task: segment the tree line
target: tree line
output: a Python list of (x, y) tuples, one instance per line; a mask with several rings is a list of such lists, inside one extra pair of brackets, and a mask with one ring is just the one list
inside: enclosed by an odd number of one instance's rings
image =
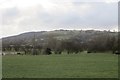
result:
[[(37, 36), (35, 36), (31, 37), (31, 41), (27, 42), (29, 41), (24, 42), (26, 41), (23, 39), (17, 41), (11, 42), (6, 42), (7, 38), (5, 41), (3, 38), (3, 45), (2, 50), (5, 51), (9, 51), (24, 52), (24, 54), (31, 54), (35, 55), (44, 54), (52, 54), (52, 53), (56, 54), (60, 54), (65, 51), (68, 54), (75, 53), (75, 54), (79, 53), (83, 51), (87, 51), (89, 53), (93, 52), (94, 53), (99, 52), (103, 52), (110, 51), (114, 53), (116, 52), (114, 51), (120, 51), (119, 42), (120, 41), (119, 34), (118, 32), (103, 31), (99, 31), (89, 30), (87, 31), (62, 31), (63, 33), (67, 32), (67, 34), (63, 34), (58, 36), (57, 33), (47, 34), (48, 35), (43, 35), (42, 38)], [(34, 34), (37, 35), (39, 34)]]

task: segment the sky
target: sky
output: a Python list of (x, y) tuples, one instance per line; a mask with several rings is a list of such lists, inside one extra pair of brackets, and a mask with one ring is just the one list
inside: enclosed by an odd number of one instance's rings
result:
[(63, 29), (74, 30), (88, 30), (92, 29), (99, 30), (117, 30), (118, 28), (118, 0), (0, 0), (0, 38), (19, 34), (21, 33), (33, 31), (47, 31)]

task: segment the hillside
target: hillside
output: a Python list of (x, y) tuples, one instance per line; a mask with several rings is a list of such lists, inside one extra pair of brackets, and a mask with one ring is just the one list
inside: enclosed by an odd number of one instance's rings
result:
[[(29, 32), (21, 34), (14, 36), (13, 36), (2, 38), (2, 42), (3, 46), (4, 49), (10, 47), (12, 45), (13, 47), (13, 45), (18, 47), (18, 46), (20, 47), (24, 45), (25, 46), (34, 46), (45, 47), (43, 46), (50, 47), (52, 49), (57, 49), (55, 48), (61, 49), (60, 45), (64, 46), (62, 48), (64, 47), (64, 49), (73, 49), (75, 47), (78, 46), (78, 48), (85, 49), (91, 48), (93, 49), (97, 47), (95, 46), (98, 46), (97, 50), (109, 50), (113, 49), (113, 45), (117, 46), (117, 41), (116, 41), (118, 37), (117, 32), (103, 31), (87, 30), (86, 31), (80, 30), (56, 30), (52, 31), (47, 31), (33, 32)], [(72, 47), (71, 48), (67, 46), (72, 46)], [(73, 44), (75, 46), (73, 47)], [(102, 44), (104, 45), (101, 45)]]

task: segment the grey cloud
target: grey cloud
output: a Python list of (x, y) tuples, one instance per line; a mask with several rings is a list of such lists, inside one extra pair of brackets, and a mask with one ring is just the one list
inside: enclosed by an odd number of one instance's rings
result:
[(2, 14), (2, 24), (5, 25), (14, 24), (14, 22), (19, 14), (19, 10), (15, 7), (11, 8), (9, 8), (3, 11)]
[[(58, 16), (55, 16), (48, 13), (44, 10), (43, 10), (39, 12), (38, 10), (38, 12), (35, 16), (28, 19), (25, 18), (21, 23), (20, 21), (21, 26), (22, 24), (24, 25), (28, 25), (35, 21), (41, 23), (48, 24), (52, 23), (53, 24), (60, 24), (64, 25), (64, 24), (66, 25), (75, 24), (73, 25), (78, 24), (83, 24), (87, 25), (87, 24), (92, 26), (96, 26), (100, 25), (102, 26), (109, 25), (113, 26), (111, 25), (116, 25), (117, 23), (117, 15), (116, 15), (117, 13), (116, 4), (112, 4), (100, 3), (88, 3), (93, 6), (94, 10), (91, 11), (90, 10), (88, 14), (83, 17), (79, 14), (75, 12), (78, 12), (79, 12), (80, 9), (79, 8), (80, 5), (85, 3), (79, 3), (79, 2), (73, 6), (76, 6), (74, 7), (78, 9), (75, 9), (79, 11), (73, 12), (75, 11), (70, 10), (72, 11), (69, 11), (65, 14), (61, 12)], [(17, 18), (15, 17), (18, 16), (19, 12), (17, 8), (12, 8), (7, 10), (3, 13), (3, 23), (5, 23), (9, 22), (9, 23)]]

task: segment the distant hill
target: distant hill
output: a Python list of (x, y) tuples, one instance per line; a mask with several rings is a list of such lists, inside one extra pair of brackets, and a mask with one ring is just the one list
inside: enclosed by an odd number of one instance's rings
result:
[(33, 32), (29, 32), (21, 34), (14, 36), (13, 36), (2, 38), (2, 41), (3, 45), (15, 45), (19, 43), (19, 44), (24, 45), (22, 44), (26, 45), (30, 45), (33, 41), (35, 39), (39, 42), (43, 41), (47, 41), (48, 38), (55, 38), (59, 40), (61, 40), (70, 39), (75, 37), (79, 38), (83, 41), (85, 41), (90, 40), (93, 36), (102, 35), (109, 35), (107, 34), (112, 35), (117, 35), (117, 32), (103, 31), (88, 30), (85, 31), (81, 30), (56, 30), (54, 31), (47, 31)]
[(78, 53), (80, 51), (90, 51), (94, 52), (99, 51), (97, 52), (106, 51), (111, 51), (115, 52), (115, 51), (120, 49), (118, 46), (118, 42), (120, 39), (118, 37), (118, 32), (105, 31), (87, 30), (86, 31), (80, 30), (56, 30), (52, 31), (45, 31), (33, 32), (29, 32), (21, 34), (15, 36), (11, 36), (3, 38), (2, 39), (2, 50), (5, 51), (11, 51), (13, 48), (16, 51), (21, 51), (21, 50), (26, 52), (26, 49), (28, 53), (30, 51), (34, 48), (38, 49), (39, 50), (46, 50), (44, 49), (49, 48), (53, 50), (54, 51), (64, 51), (64, 50), (72, 53), (73, 52)]

